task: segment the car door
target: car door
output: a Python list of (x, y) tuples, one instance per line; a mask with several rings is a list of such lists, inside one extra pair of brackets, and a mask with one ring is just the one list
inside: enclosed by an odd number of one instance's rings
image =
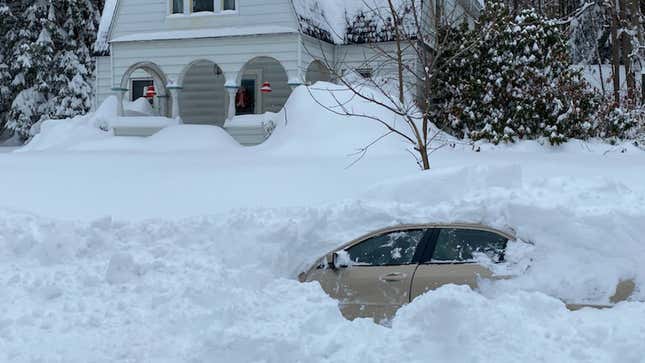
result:
[(426, 229), (408, 229), (387, 232), (369, 237), (338, 252), (345, 256), (346, 262), (340, 264), (334, 269), (320, 269), (312, 279), (318, 280), (325, 291), (334, 298), (338, 299), (340, 308), (344, 316), (349, 319), (361, 317), (368, 317), (381, 321), (392, 317), (398, 308), (410, 302), (410, 290), (413, 276), (418, 265), (419, 254), (426, 233)]
[(476, 254), (483, 253), (495, 262), (500, 263), (504, 261), (504, 252), (508, 241), (507, 237), (493, 231), (471, 227), (436, 228), (429, 238), (427, 250), (422, 258), (414, 276), (411, 291), (411, 299), (447, 284), (467, 285), (476, 290), (479, 278), (503, 278), (494, 276), (490, 270), (476, 262)]

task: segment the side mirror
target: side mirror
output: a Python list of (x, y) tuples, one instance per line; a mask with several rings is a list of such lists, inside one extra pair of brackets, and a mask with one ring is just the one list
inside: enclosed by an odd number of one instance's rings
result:
[(346, 268), (350, 265), (347, 262), (346, 253), (345, 251), (342, 251), (338, 252), (333, 252), (327, 255), (326, 257), (326, 261), (327, 265), (330, 269), (335, 270), (341, 268)]

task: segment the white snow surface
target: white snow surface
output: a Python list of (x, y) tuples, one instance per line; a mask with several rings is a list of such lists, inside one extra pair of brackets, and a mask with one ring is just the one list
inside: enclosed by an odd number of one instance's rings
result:
[(142, 97), (141, 97), (136, 100), (131, 102), (132, 101), (124, 100), (123, 102), (124, 106), (124, 110), (125, 116), (135, 116), (133, 117), (142, 116), (158, 116), (157, 112), (154, 109), (148, 100)]
[[(415, 362), (438, 361), (463, 362), (642, 362), (645, 355), (645, 288), (645, 243), (645, 177), (643, 167), (645, 153), (635, 146), (573, 141), (557, 149), (532, 141), (510, 146), (479, 145), (480, 153), (467, 146), (446, 147), (432, 154), (430, 172), (420, 172), (398, 138), (388, 137), (350, 169), (356, 150), (384, 132), (368, 119), (342, 117), (325, 110), (301, 87), (294, 93), (283, 112), (272, 117), (279, 121), (274, 135), (262, 146), (242, 148), (219, 127), (174, 125), (147, 139), (114, 137), (97, 129), (97, 120), (110, 121), (115, 104), (105, 105), (95, 114), (65, 122), (45, 122), (40, 135), (18, 153), (0, 155), (2, 186), (0, 195), (0, 362)], [(451, 285), (426, 294), (400, 310), (388, 328), (367, 320), (347, 321), (317, 284), (299, 284), (295, 276), (325, 252), (366, 232), (389, 225), (417, 222), (471, 222), (514, 231), (522, 242), (511, 242), (505, 265), (494, 266), (498, 273), (515, 275), (513, 279), (482, 284), (479, 291)], [(607, 304), (618, 282), (632, 279), (638, 287), (631, 299), (610, 309), (567, 312), (562, 301)], [(355, 100), (347, 105), (368, 115), (380, 110)], [(313, 92), (325, 103), (323, 90)]]

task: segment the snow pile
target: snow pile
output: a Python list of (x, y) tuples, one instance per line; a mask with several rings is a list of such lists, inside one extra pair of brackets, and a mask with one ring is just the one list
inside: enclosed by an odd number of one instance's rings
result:
[(75, 117), (71, 119), (50, 120), (42, 121), (32, 127), (33, 138), (29, 142), (29, 143), (19, 150), (20, 152), (37, 151), (43, 151), (69, 148), (81, 142), (85, 142), (93, 140), (102, 140), (112, 135), (108, 131), (111, 120), (116, 119), (117, 101), (116, 97), (112, 96), (105, 100), (103, 104), (94, 112), (87, 115)]
[(209, 152), (220, 151), (226, 153), (235, 151), (242, 148), (228, 133), (221, 128), (213, 126), (195, 125), (180, 125), (165, 127), (153, 135), (145, 138), (127, 137), (111, 137), (96, 141), (92, 141), (82, 142), (68, 148), (69, 151), (100, 151), (104, 152), (113, 151), (132, 151), (161, 153), (166, 152), (192, 151)]
[(370, 155), (381, 154), (409, 155), (406, 150), (409, 146), (404, 139), (396, 135), (385, 136), (388, 132), (381, 124), (372, 118), (377, 118), (396, 125), (391, 120), (400, 120), (400, 130), (405, 133), (409, 131), (400, 117), (378, 105), (355, 97), (353, 93), (342, 86), (323, 82), (319, 82), (310, 87), (301, 86), (294, 90), (281, 113), (276, 116), (276, 129), (268, 140), (256, 148), (278, 154), (334, 155), (342, 155), (355, 159), (360, 157), (367, 146)]
[(124, 106), (125, 116), (132, 116), (136, 117), (143, 116), (159, 116), (157, 114), (148, 100), (142, 97), (141, 97), (136, 100), (132, 102), (124, 100)]
[[(645, 230), (638, 221), (645, 219), (645, 195), (631, 190), (621, 183), (601, 177), (582, 180), (563, 177), (542, 178), (529, 183), (522, 182), (522, 168), (517, 165), (498, 167), (485, 167), (447, 170), (404, 179), (400, 182), (385, 183), (372, 187), (365, 195), (366, 199), (388, 203), (394, 200), (410, 204), (408, 208), (422, 208), (426, 221), (479, 223), (505, 230), (514, 230), (521, 241), (535, 242), (533, 246), (519, 244), (512, 246), (507, 257), (513, 262), (502, 272), (516, 274), (518, 278), (498, 282), (484, 289), (492, 292), (526, 290), (538, 291), (559, 297), (569, 302), (607, 304), (619, 282), (633, 280), (641, 287), (645, 282), (645, 274), (640, 265), (645, 256), (645, 249), (641, 237)], [(634, 298), (645, 299), (645, 288)]]
[[(525, 184), (520, 166), (496, 167), (460, 169), (389, 182), (373, 187), (366, 201), (353, 200), (310, 207), (233, 210), (223, 214), (177, 220), (120, 221), (109, 217), (86, 222), (66, 222), (0, 210), (0, 310), (4, 312), (0, 325), (0, 359), (14, 362), (47, 361), (123, 361), (201, 362), (216, 359), (228, 362), (366, 361), (373, 362), (445, 360), (454, 361), (592, 361), (637, 360), (643, 356), (645, 303), (625, 302), (612, 309), (568, 312), (562, 302), (548, 295), (606, 303), (618, 281), (632, 278), (638, 287), (631, 300), (644, 300), (645, 275), (640, 263), (645, 259), (643, 195), (612, 181), (551, 178)], [(507, 259), (515, 279), (484, 285), (481, 294), (464, 287), (448, 286), (423, 296), (401, 310), (388, 329), (366, 320), (344, 321), (334, 301), (328, 298), (317, 284), (299, 284), (294, 277), (317, 257), (346, 241), (368, 231), (390, 224), (431, 221), (461, 221), (486, 223), (500, 228), (514, 227), (520, 239), (534, 241), (534, 246), (512, 242)], [(418, 197), (396, 201), (406, 191)]]
[[(391, 120), (400, 117), (379, 106), (357, 98), (349, 91), (341, 86), (320, 82), (311, 87), (300, 86), (292, 93), (281, 113), (236, 117), (227, 127), (264, 125), (274, 130), (271, 137), (262, 145), (250, 148), (257, 153), (268, 153), (276, 155), (340, 155), (351, 161), (359, 159), (366, 147), (376, 141), (375, 145), (369, 147), (369, 154), (405, 155), (409, 159), (408, 146), (401, 137), (392, 135), (382, 138), (388, 132), (383, 126), (369, 117)], [(223, 129), (213, 126), (179, 125), (179, 121), (163, 117), (116, 117), (116, 99), (110, 96), (96, 113), (70, 120), (46, 121), (38, 135), (21, 151), (42, 151), (46, 150), (85, 151), (129, 151), (133, 150), (157, 152), (162, 151), (186, 151), (211, 150), (215, 147), (232, 152), (240, 147)], [(162, 132), (147, 138), (132, 138), (114, 137), (103, 131), (117, 127), (142, 127), (165, 128)], [(131, 110), (138, 109), (140, 113), (145, 113), (147, 101), (128, 104)], [(365, 116), (344, 116), (339, 102), (350, 112)], [(401, 119), (401, 131), (406, 132), (405, 123)]]

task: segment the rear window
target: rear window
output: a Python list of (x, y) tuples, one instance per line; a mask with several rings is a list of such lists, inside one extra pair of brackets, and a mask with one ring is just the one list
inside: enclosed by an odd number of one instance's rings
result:
[(483, 253), (496, 262), (501, 262), (504, 258), (504, 251), (507, 245), (508, 239), (498, 234), (488, 231), (469, 229), (445, 228), (440, 230), (435, 249), (432, 258), (431, 262), (453, 262), (457, 263), (470, 262), (474, 262), (476, 253)]

